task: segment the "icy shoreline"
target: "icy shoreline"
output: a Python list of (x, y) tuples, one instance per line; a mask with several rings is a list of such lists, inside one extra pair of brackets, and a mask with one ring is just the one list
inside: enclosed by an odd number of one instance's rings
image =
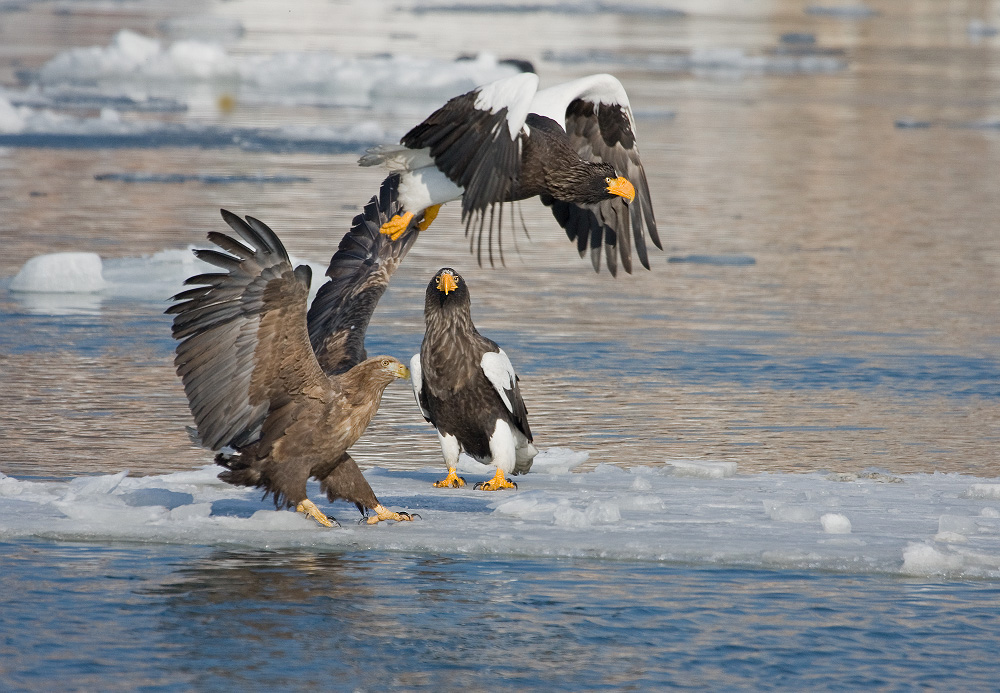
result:
[[(396, 471), (375, 467), (365, 473), (383, 504), (417, 513), (422, 517), (413, 523), (357, 525), (358, 511), (345, 503), (326, 504), (314, 482), (309, 493), (344, 526), (329, 531), (290, 511), (278, 511), (255, 490), (236, 489), (217, 480), (215, 466), (159, 476), (130, 477), (125, 473), (61, 481), (28, 481), (0, 475), (0, 540), (39, 538), (63, 541), (130, 542), (335, 550), (343, 549), (498, 555), (546, 558), (571, 557), (687, 563), (731, 567), (955, 578), (1000, 578), (1000, 482), (955, 474), (921, 474), (901, 476), (764, 473), (739, 475), (735, 463), (667, 460), (663, 467), (622, 468), (604, 464), (589, 472), (571, 472), (587, 455), (556, 448), (541, 454), (536, 470), (518, 480), (518, 491), (496, 494), (431, 488), (442, 470)], [(488, 477), (489, 470), (464, 457), (462, 471), (470, 481)]]

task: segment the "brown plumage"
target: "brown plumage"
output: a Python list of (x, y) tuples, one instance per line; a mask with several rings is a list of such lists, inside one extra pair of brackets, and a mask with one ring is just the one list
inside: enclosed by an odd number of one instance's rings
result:
[(167, 313), (175, 314), (172, 334), (177, 341), (175, 365), (184, 385), (201, 445), (220, 452), (215, 461), (226, 468), (219, 478), (235, 485), (258, 487), (273, 496), (276, 507), (295, 508), (329, 527), (331, 523), (306, 496), (306, 480), (316, 478), (330, 501), (340, 498), (356, 504), (363, 514), (376, 512), (370, 523), (385, 519), (411, 519), (406, 513), (390, 513), (380, 503), (348, 451), (365, 430), (379, 406), (384, 389), (395, 379), (409, 377), (408, 368), (390, 356), (365, 357), (364, 331), (392, 273), (417, 236), (415, 225), (394, 242), (377, 230), (397, 209), (396, 180), (386, 180), (378, 197), (372, 199), (343, 240), (326, 273), (332, 280), (322, 287), (307, 316), (306, 311), (311, 273), (308, 266), (293, 267), (280, 240), (265, 224), (249, 216), (244, 220), (223, 209), (221, 215), (241, 240), (213, 231), (207, 237), (222, 250), (195, 250), (196, 256), (226, 271), (190, 277), (186, 283), (198, 286), (176, 295)]

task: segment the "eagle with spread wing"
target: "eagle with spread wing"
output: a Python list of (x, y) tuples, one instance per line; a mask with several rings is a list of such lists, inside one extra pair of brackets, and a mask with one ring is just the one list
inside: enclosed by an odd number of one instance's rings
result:
[(196, 424), (196, 436), (201, 445), (217, 452), (216, 463), (226, 468), (219, 477), (233, 485), (257, 487), (272, 495), (276, 507), (292, 507), (328, 527), (335, 524), (306, 496), (307, 479), (317, 478), (328, 499), (352, 501), (372, 525), (383, 520), (411, 520), (410, 514), (390, 511), (379, 502), (348, 450), (361, 437), (378, 408), (385, 388), (397, 378), (409, 378), (408, 368), (390, 355), (368, 358), (363, 343), (368, 322), (391, 277), (417, 237), (419, 219), (394, 240), (378, 231), (385, 222), (399, 212), (398, 177), (390, 177), (355, 220), (331, 261), (324, 284), (307, 312), (311, 270), (306, 264), (294, 268), (278, 236), (261, 221), (222, 210), (222, 216), (237, 237), (213, 231), (207, 236), (219, 249), (196, 249), (194, 254), (224, 271), (190, 277), (185, 283), (196, 286), (174, 296), (172, 333), (177, 342), (175, 362)]
[(626, 272), (631, 272), (633, 243), (642, 266), (650, 268), (646, 239), (662, 249), (655, 222), (649, 188), (636, 141), (635, 124), (626, 91), (612, 74), (592, 75), (538, 91), (538, 75), (526, 72), (488, 84), (453, 98), (402, 137), (400, 145), (375, 147), (360, 159), (361, 166), (382, 165), (401, 173), (400, 198), (402, 210), (382, 227), (382, 232), (396, 238), (408, 228), (414, 216), (423, 216), (422, 229), (429, 225), (443, 203), (461, 198), (467, 234), (478, 219), (478, 255), (481, 263), (483, 232), (489, 210), (489, 257), (491, 265), (494, 212), (497, 218), (498, 245), (502, 262), (502, 204), (538, 196), (551, 211), (583, 257), (589, 245), (594, 269), (599, 272), (603, 247), (607, 268), (615, 276), (619, 261)]

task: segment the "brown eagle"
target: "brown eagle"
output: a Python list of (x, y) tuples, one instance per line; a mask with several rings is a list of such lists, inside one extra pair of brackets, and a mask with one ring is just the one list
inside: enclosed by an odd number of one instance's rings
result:
[(378, 408), (385, 388), (397, 378), (409, 378), (408, 368), (391, 356), (366, 357), (364, 338), (368, 322), (393, 273), (420, 232), (415, 223), (394, 241), (379, 232), (381, 225), (398, 212), (398, 177), (387, 179), (345, 235), (326, 272), (330, 280), (321, 287), (307, 314), (311, 270), (307, 265), (293, 267), (281, 242), (267, 224), (248, 216), (245, 220), (223, 209), (222, 216), (239, 238), (211, 231), (207, 238), (222, 250), (198, 249), (194, 254), (225, 272), (196, 275), (185, 282), (197, 286), (177, 294), (167, 314), (174, 314), (172, 333), (177, 341), (175, 366), (184, 386), (197, 429), (195, 434), (201, 445), (218, 452), (216, 462), (227, 469), (219, 477), (234, 485), (262, 488), (273, 497), (276, 507), (295, 508), (325, 526), (334, 525), (306, 495), (307, 479), (317, 478), (330, 501), (340, 498), (355, 503), (370, 524), (383, 520), (411, 520), (410, 514), (392, 512), (381, 505), (348, 450), (364, 432)]

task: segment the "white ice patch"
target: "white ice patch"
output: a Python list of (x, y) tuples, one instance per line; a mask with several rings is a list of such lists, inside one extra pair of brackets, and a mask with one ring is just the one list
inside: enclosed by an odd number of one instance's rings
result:
[(966, 494), (966, 497), (990, 500), (996, 500), (1000, 501), (1000, 484), (979, 483), (971, 485)]
[(845, 515), (838, 513), (826, 513), (819, 518), (824, 531), (829, 534), (850, 534), (852, 529), (851, 521)]
[[(67, 252), (42, 255), (29, 259), (9, 284), (13, 297), (30, 312), (40, 314), (96, 313), (100, 310), (101, 299), (111, 297), (164, 301), (186, 288), (183, 283), (188, 277), (207, 272), (217, 272), (218, 268), (197, 258), (189, 248), (160, 251), (150, 256), (102, 259), (98, 254), (85, 252)], [(327, 263), (308, 262), (292, 257), (292, 265), (307, 264), (312, 268), (313, 280), (310, 290), (310, 301), (324, 281)], [(199, 248), (215, 247), (208, 241), (197, 244)], [(218, 231), (226, 231), (224, 223), (220, 218)]]
[(108, 286), (102, 274), (102, 260), (96, 253), (82, 252), (62, 252), (37, 256), (28, 260), (11, 282), (10, 290), (18, 292), (53, 293), (88, 293), (99, 292)]
[(129, 30), (122, 30), (107, 46), (75, 47), (60, 53), (41, 68), (37, 82), (48, 91), (97, 88), (102, 93), (124, 94), (142, 99), (149, 95), (174, 98), (200, 113), (203, 109), (193, 101), (206, 97), (195, 88), (207, 86), (213, 91), (237, 95), (240, 103), (283, 105), (370, 106), (378, 102), (397, 103), (409, 101), (440, 102), (484, 84), (516, 73), (516, 68), (502, 63), (493, 54), (480, 54), (476, 59), (459, 61), (394, 55), (365, 57), (311, 51), (264, 54), (231, 53), (218, 41), (183, 39), (168, 45)]
[[(822, 474), (736, 474), (722, 478), (678, 475), (672, 466), (625, 468), (603, 464), (587, 472), (529, 474), (517, 477), (518, 491), (483, 492), (472, 489), (473, 482), (490, 478), (493, 471), (463, 456), (473, 467), (465, 489), (436, 489), (430, 484), (441, 476), (439, 466), (413, 471), (369, 469), (365, 473), (377, 495), (389, 508), (419, 513), (420, 521), (371, 527), (357, 524), (360, 515), (349, 503), (327, 503), (314, 482), (308, 492), (321, 509), (341, 521), (342, 528), (326, 529), (292, 511), (278, 511), (254, 489), (235, 488), (217, 480), (214, 465), (188, 472), (136, 478), (123, 473), (65, 481), (24, 481), (0, 475), (0, 540), (31, 538), (109, 542), (118, 541), (281, 548), (305, 547), (494, 555), (588, 557), (786, 570), (818, 570), (857, 574), (902, 574), (947, 579), (1000, 579), (1000, 511), (967, 493), (970, 487), (995, 484), (996, 480), (941, 473), (905, 475), (899, 483), (840, 483)], [(569, 450), (542, 451), (566, 467), (583, 455)]]
[(738, 466), (736, 462), (730, 461), (701, 461), (673, 459), (669, 459), (664, 462), (674, 468), (674, 473), (680, 476), (691, 476), (720, 479), (734, 476)]

